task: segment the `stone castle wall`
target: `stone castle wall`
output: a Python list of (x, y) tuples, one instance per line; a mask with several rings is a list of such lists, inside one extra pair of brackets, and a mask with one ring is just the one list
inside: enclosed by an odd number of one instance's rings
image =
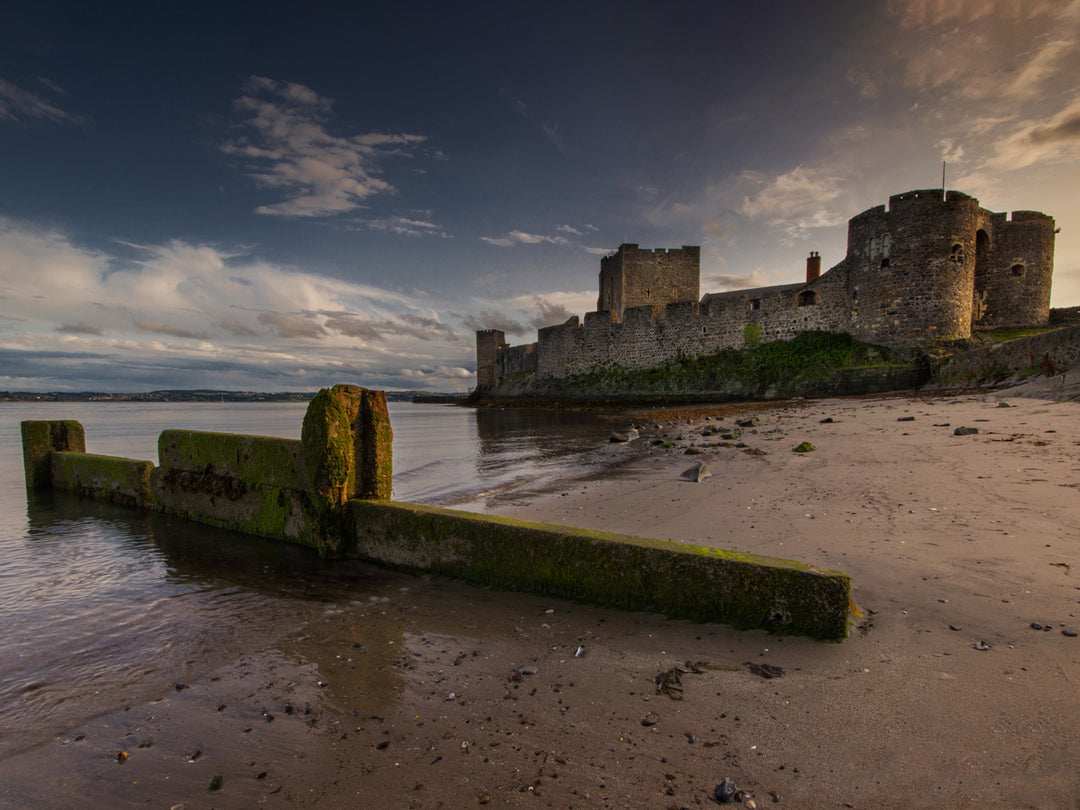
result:
[(620, 319), (627, 308), (652, 305), (660, 306), (683, 301), (697, 301), (699, 297), (700, 273), (700, 248), (696, 246), (684, 246), (680, 249), (641, 250), (637, 244), (623, 244), (615, 254), (602, 258), (599, 284), (600, 290), (597, 307), (598, 311), (612, 310)]
[(846, 332), (861, 340), (901, 350), (972, 337), (973, 330), (1048, 325), (1055, 220), (1038, 212), (1014, 212), (1011, 218), (981, 208), (976, 198), (959, 192), (932, 188), (891, 196), (888, 204), (866, 210), (849, 221), (847, 254), (841, 262), (819, 275), (820, 257), (811, 254), (804, 283), (698, 297), (700, 248), (649, 251), (629, 243), (601, 261), (599, 310), (541, 330), (535, 345), (503, 347), (502, 334), (491, 329), (478, 333), (478, 387), (482, 390), (513, 374), (533, 373), (554, 378), (606, 366), (648, 367), (683, 356), (745, 346), (748, 334), (763, 341), (786, 340), (808, 330)]

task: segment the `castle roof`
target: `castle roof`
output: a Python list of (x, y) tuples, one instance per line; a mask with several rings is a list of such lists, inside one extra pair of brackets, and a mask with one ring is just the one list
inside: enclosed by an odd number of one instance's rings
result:
[(703, 296), (700, 303), (704, 304), (713, 299), (721, 299), (737, 297), (746, 297), (750, 299), (754, 299), (761, 298), (764, 294), (792, 290), (797, 290), (806, 286), (804, 281), (797, 283), (793, 283), (738, 290), (709, 293)]

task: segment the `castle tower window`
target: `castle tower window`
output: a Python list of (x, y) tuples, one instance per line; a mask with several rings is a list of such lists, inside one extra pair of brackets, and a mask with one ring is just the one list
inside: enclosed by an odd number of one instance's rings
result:
[(814, 305), (818, 302), (816, 299), (817, 295), (816, 291), (811, 290), (807, 290), (798, 294), (797, 300), (798, 306), (805, 306)]
[(701, 332), (703, 336), (706, 335), (707, 335), (707, 326), (703, 326)]
[(748, 309), (752, 311), (760, 310), (761, 306), (761, 299), (755, 298), (753, 299), (748, 299)]
[(1011, 275), (1015, 277), (1023, 277), (1025, 273), (1025, 267), (1023, 263), (1014, 263), (1010, 269)]
[(962, 265), (964, 262), (964, 253), (963, 244), (957, 243), (952, 246), (950, 257), (950, 260), (957, 265)]

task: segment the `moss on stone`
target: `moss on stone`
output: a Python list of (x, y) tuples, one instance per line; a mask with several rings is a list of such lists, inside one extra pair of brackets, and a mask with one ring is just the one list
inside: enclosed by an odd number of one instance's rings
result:
[(28, 420), (21, 423), (21, 432), (23, 448), (25, 482), (28, 489), (47, 489), (52, 486), (51, 455), (53, 451), (70, 452), (85, 452), (85, 433), (82, 425), (74, 420)]
[(301, 444), (298, 440), (237, 434), (182, 430), (166, 430), (159, 436), (158, 451), (160, 464), (164, 468), (201, 473), (206, 472), (272, 487), (298, 487), (303, 480), (301, 461)]
[(634, 609), (658, 611), (676, 617), (762, 628), (775, 632), (835, 640), (846, 637), (850, 583), (846, 574), (816, 569), (796, 562), (702, 547), (407, 504), (354, 501), (349, 505), (356, 522), (356, 556), (409, 570), (422, 570), (499, 587), (549, 594)]
[(155, 504), (151, 486), (151, 475), (155, 465), (151, 462), (102, 455), (72, 452), (53, 452), (51, 462), (53, 488), (71, 491), (83, 496), (129, 506), (151, 507)]

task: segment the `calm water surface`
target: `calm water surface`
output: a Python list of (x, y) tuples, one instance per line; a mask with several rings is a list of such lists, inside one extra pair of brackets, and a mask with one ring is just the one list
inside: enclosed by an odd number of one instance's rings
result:
[[(322, 562), (304, 549), (237, 535), (161, 516), (51, 493), (26, 494), (23, 477), (19, 423), (25, 419), (77, 419), (85, 426), (88, 452), (157, 461), (156, 442), (161, 429), (184, 428), (299, 438), (305, 404), (260, 404), (0, 403), (0, 628), (0, 757), (40, 744), (92, 717), (160, 695), (163, 684), (179, 683), (301, 624), (336, 600), (366, 598), (400, 579), (370, 566)], [(610, 427), (586, 415), (515, 410), (483, 411), (443, 406), (391, 403), (394, 438), (394, 499), (485, 510), (528, 489), (548, 487), (617, 460), (626, 448), (604, 444)]]

